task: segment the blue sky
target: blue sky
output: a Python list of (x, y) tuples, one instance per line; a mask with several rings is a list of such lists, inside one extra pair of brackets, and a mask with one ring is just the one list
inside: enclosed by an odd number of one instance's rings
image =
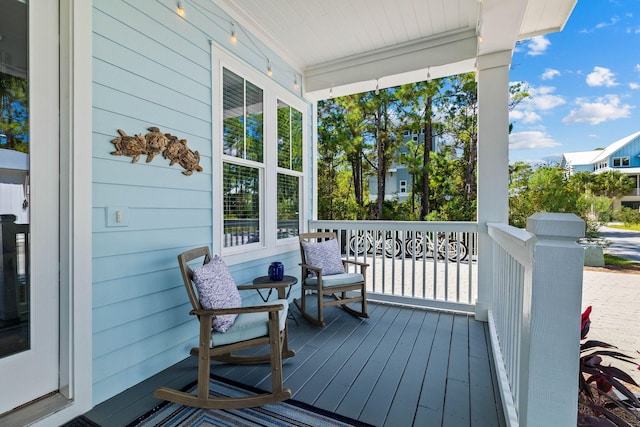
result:
[(510, 121), (514, 126), (510, 139), (509, 162), (520, 161), (538, 163), (557, 162), (563, 152), (584, 151), (604, 147), (617, 140), (640, 130), (640, 0), (579, 0), (563, 31), (520, 42), (513, 55), (509, 80), (527, 82), (531, 96), (510, 113)]

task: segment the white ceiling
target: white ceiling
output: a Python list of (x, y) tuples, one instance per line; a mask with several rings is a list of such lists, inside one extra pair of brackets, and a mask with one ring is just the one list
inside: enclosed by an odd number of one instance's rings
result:
[[(472, 71), (478, 55), (512, 50), (516, 41), (547, 33), (562, 30), (578, 0), (229, 0), (213, 0), (241, 25), (258, 36), (277, 53), (299, 70), (303, 77), (305, 93), (315, 98), (326, 98), (330, 88), (335, 96), (373, 89), (377, 83), (382, 88), (403, 83), (426, 80), (427, 70), (432, 78)], [(483, 41), (478, 43), (478, 33)]]

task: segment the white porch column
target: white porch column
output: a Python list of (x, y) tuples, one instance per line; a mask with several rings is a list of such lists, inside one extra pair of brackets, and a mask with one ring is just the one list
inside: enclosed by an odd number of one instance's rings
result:
[(511, 60), (511, 50), (478, 56), (478, 146), (477, 169), (477, 211), (478, 233), (478, 295), (475, 315), (478, 320), (487, 321), (487, 313), (492, 301), (492, 251), (491, 240), (487, 231), (487, 222), (508, 223), (508, 137), (509, 67)]

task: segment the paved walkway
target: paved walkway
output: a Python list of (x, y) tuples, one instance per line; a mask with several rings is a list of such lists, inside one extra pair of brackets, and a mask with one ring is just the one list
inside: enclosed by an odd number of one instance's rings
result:
[[(640, 364), (640, 338), (640, 274), (626, 274), (585, 270), (583, 277), (583, 293), (582, 310), (591, 305), (593, 309), (591, 315), (591, 326), (588, 338), (603, 341), (618, 347), (619, 351), (636, 359), (637, 364)], [(630, 374), (635, 381), (640, 385), (640, 370), (635, 366), (610, 359), (612, 365), (616, 366)]]
[(618, 256), (625, 259), (640, 262), (640, 232), (619, 229), (607, 227), (602, 227), (600, 231), (601, 236), (607, 240), (610, 244), (604, 251), (605, 253)]

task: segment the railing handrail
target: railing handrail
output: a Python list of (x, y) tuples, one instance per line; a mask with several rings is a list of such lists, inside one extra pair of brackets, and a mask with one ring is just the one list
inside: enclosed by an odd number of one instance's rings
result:
[(517, 260), (521, 265), (526, 266), (530, 265), (533, 257), (533, 250), (537, 239), (535, 235), (523, 229), (518, 228), (502, 223), (487, 223), (489, 236), (507, 252)]
[(478, 222), (448, 221), (401, 221), (379, 220), (310, 220), (309, 226), (315, 228), (332, 228), (330, 227), (340, 228), (339, 225), (348, 225), (350, 229), (359, 230), (375, 230), (380, 231), (389, 229), (389, 225), (393, 225), (393, 230), (406, 231), (440, 231), (444, 229), (454, 232), (476, 232), (478, 228)]

